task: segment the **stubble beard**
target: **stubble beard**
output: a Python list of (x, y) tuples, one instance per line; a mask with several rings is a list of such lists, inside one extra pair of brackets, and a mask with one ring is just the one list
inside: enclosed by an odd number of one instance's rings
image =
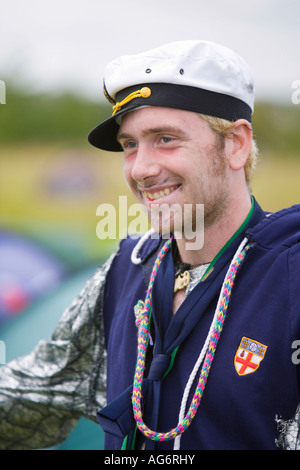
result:
[[(226, 158), (222, 144), (219, 142), (206, 152), (209, 156), (211, 163), (207, 170), (205, 175), (199, 175), (199, 187), (203, 188), (202, 200), (192, 204), (187, 201), (181, 206), (176, 207), (176, 211), (172, 210), (172, 206), (166, 209), (164, 214), (160, 214), (156, 217), (152, 217), (152, 222), (154, 219), (154, 227), (157, 232), (162, 233), (177, 233), (183, 235), (188, 231), (196, 233), (200, 230), (208, 229), (214, 225), (223, 218), (226, 213), (229, 206), (228, 177), (228, 169), (226, 163)], [(188, 209), (190, 217), (185, 220), (185, 213)], [(199, 209), (199, 206), (203, 206), (204, 216)], [(152, 216), (148, 213), (149, 218)]]

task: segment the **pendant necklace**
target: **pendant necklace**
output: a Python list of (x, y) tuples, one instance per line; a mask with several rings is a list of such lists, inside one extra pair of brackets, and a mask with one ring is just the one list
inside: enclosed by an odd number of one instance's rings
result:
[[(175, 265), (175, 274), (174, 289), (174, 293), (185, 288), (189, 287), (189, 291), (197, 284), (199, 279), (201, 279), (207, 268), (210, 264), (210, 262), (196, 265), (191, 265), (186, 263), (177, 262)], [(193, 283), (193, 286), (191, 288), (190, 283)]]

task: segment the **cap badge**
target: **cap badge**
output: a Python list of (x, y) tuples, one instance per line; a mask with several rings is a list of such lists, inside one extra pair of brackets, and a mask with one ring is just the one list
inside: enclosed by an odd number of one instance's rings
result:
[(113, 107), (113, 112), (112, 116), (122, 109), (122, 106), (126, 105), (129, 102), (136, 98), (143, 97), (141, 98), (146, 98), (150, 97), (151, 93), (151, 92), (150, 88), (146, 87), (141, 88), (141, 89), (129, 94), (129, 95), (120, 102), (117, 102)]

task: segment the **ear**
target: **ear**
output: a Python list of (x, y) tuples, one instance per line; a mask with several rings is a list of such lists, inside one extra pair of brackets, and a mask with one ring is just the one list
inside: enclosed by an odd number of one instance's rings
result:
[(252, 140), (252, 131), (251, 124), (247, 120), (243, 119), (238, 119), (234, 124), (229, 135), (226, 139), (227, 154), (230, 168), (235, 171), (242, 169), (245, 165), (251, 150)]

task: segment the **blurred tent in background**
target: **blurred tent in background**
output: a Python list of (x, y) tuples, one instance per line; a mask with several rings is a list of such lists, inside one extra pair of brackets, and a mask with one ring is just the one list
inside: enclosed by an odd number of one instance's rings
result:
[(21, 313), (37, 300), (56, 288), (66, 278), (68, 271), (66, 264), (34, 241), (12, 232), (6, 231), (0, 232), (0, 325), (6, 320)]

